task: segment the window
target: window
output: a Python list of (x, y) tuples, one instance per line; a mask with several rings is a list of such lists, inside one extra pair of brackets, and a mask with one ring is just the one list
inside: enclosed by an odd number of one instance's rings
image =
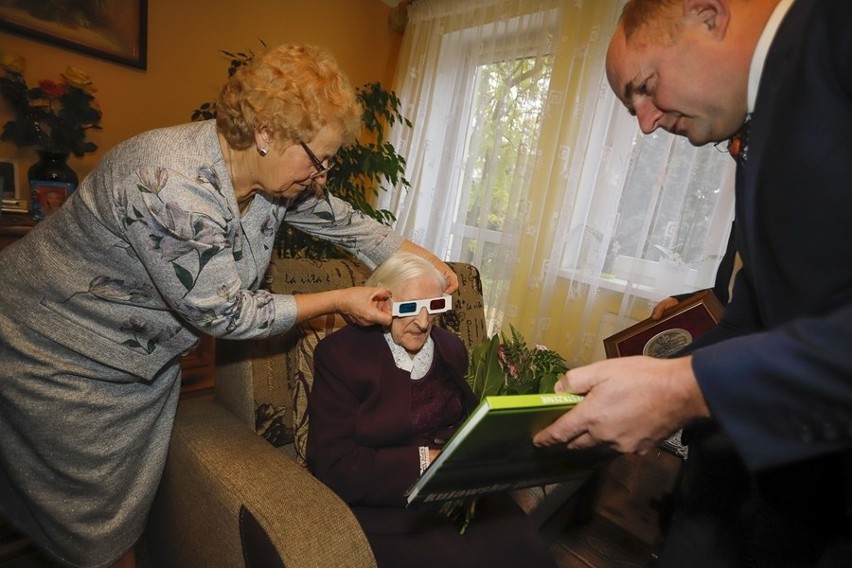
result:
[(602, 312), (615, 313), (619, 322), (646, 315), (651, 301), (710, 285), (726, 244), (733, 212), (733, 160), (711, 147), (699, 149), (663, 132), (645, 136), (611, 91), (603, 71), (606, 50), (624, 1), (566, 2), (562, 0), (435, 0), (412, 4), (401, 51), (395, 88), (414, 129), (394, 128), (391, 142), (407, 160), (406, 175), (412, 187), (380, 196), (379, 205), (397, 215), (396, 231), (446, 259), (471, 262), (481, 269), (489, 330), (492, 334), (511, 322), (530, 338), (556, 348), (574, 363), (588, 361)]
[(529, 177), (528, 170), (534, 166), (542, 112), (549, 86), (553, 57), (523, 57), (479, 64), (474, 73), (471, 114), (460, 130), (467, 133), (462, 152), (465, 162), (456, 182), (458, 188), (449, 243), (449, 256), (482, 267), (484, 278), (491, 280), (488, 267), (493, 265), (496, 250), (505, 239), (510, 208), (518, 205), (513, 191)]
[(727, 154), (712, 146), (693, 148), (686, 139), (659, 130), (647, 136), (641, 133), (635, 119), (625, 111), (610, 92), (604, 110), (591, 127), (591, 143), (581, 163), (571, 165), (582, 170), (575, 195), (569, 192), (562, 212), (569, 221), (560, 241), (564, 251), (560, 261), (560, 276), (656, 300), (669, 295), (712, 286), (717, 267), (725, 248), (733, 213), (735, 163)]
[[(416, 106), (410, 115), (419, 144), (411, 147), (408, 159), (412, 193), (394, 209), (394, 203), (379, 202), (395, 212), (398, 218), (396, 227), (401, 233), (445, 258), (472, 263), (479, 267), (486, 288), (491, 287), (497, 278), (507, 278), (494, 272), (498, 248), (517, 246), (519, 226), (516, 220), (529, 191), (529, 175), (536, 163), (542, 113), (548, 92), (554, 58), (550, 49), (560, 20), (560, 10), (551, 9), (502, 20), (444, 32), (426, 50), (436, 60), (428, 65), (433, 78), (418, 84), (419, 76), (410, 77), (420, 101), (428, 101), (428, 107)], [(405, 147), (407, 140), (397, 146)]]

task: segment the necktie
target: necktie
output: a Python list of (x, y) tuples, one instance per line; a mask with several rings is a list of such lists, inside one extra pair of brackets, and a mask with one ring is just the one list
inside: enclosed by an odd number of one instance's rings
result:
[(734, 136), (730, 139), (728, 146), (728, 150), (730, 154), (740, 165), (748, 160), (748, 136), (751, 120), (751, 115), (748, 115), (746, 120)]

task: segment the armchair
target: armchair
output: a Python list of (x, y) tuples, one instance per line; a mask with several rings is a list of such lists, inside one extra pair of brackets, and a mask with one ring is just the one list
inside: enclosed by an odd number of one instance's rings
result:
[[(366, 538), (346, 504), (304, 468), (303, 452), (307, 428), (306, 398), (312, 379), (312, 351), (317, 341), (343, 324), (342, 317), (331, 315), (306, 322), (283, 335), (257, 341), (217, 341), (217, 374), (214, 397), (181, 400), (176, 417), (166, 467), (146, 530), (149, 552), (156, 566), (251, 567), (325, 568), (329, 566), (372, 567), (376, 564)], [(273, 259), (267, 276), (269, 289), (278, 293), (307, 293), (362, 284), (368, 275), (366, 267), (348, 260)], [(481, 285), (477, 268), (465, 263), (449, 263), (459, 278), (460, 288), (454, 299), (454, 310), (442, 315), (437, 323), (457, 333), (469, 349), (487, 339)], [(519, 492), (516, 497), (521, 506), (542, 524), (576, 488), (556, 488), (557, 505), (548, 497), (554, 488), (548, 487)]]

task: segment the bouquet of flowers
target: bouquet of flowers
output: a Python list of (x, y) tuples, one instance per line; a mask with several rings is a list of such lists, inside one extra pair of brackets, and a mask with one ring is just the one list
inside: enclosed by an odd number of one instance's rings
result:
[[(481, 400), (487, 396), (540, 393), (553, 392), (555, 384), (568, 370), (567, 365), (560, 355), (542, 345), (528, 346), (522, 335), (510, 324), (510, 337), (503, 333), (497, 334), (472, 350), (468, 370), (465, 378), (476, 396)], [(444, 513), (460, 525), (460, 533), (464, 533), (473, 518), (476, 504), (476, 498), (446, 501), (442, 507)]]
[(497, 333), (488, 341), (478, 346), (472, 351), (466, 380), (480, 400), (486, 396), (552, 392), (555, 384), (568, 369), (561, 356), (542, 345), (528, 346), (523, 337), (514, 327), (510, 325), (511, 337)]
[(35, 87), (28, 86), (23, 76), (25, 65), (24, 58), (3, 53), (0, 57), (0, 94), (14, 115), (13, 119), (6, 122), (0, 135), (0, 139), (10, 141), (20, 148), (34, 146), (40, 150), (60, 154), (73, 154), (78, 157), (96, 150), (97, 146), (87, 138), (87, 130), (100, 129), (101, 111), (94, 99), (95, 89), (90, 78), (79, 69), (69, 66), (61, 76), (60, 82), (47, 79), (39, 81)]

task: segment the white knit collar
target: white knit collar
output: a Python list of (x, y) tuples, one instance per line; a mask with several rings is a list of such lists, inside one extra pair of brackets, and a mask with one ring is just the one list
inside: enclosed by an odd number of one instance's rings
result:
[(434, 356), (434, 343), (430, 335), (419, 352), (412, 358), (405, 348), (395, 342), (389, 330), (383, 333), (385, 339), (390, 349), (397, 367), (402, 370), (410, 372), (410, 378), (413, 380), (418, 380), (425, 376), (431, 367)]

